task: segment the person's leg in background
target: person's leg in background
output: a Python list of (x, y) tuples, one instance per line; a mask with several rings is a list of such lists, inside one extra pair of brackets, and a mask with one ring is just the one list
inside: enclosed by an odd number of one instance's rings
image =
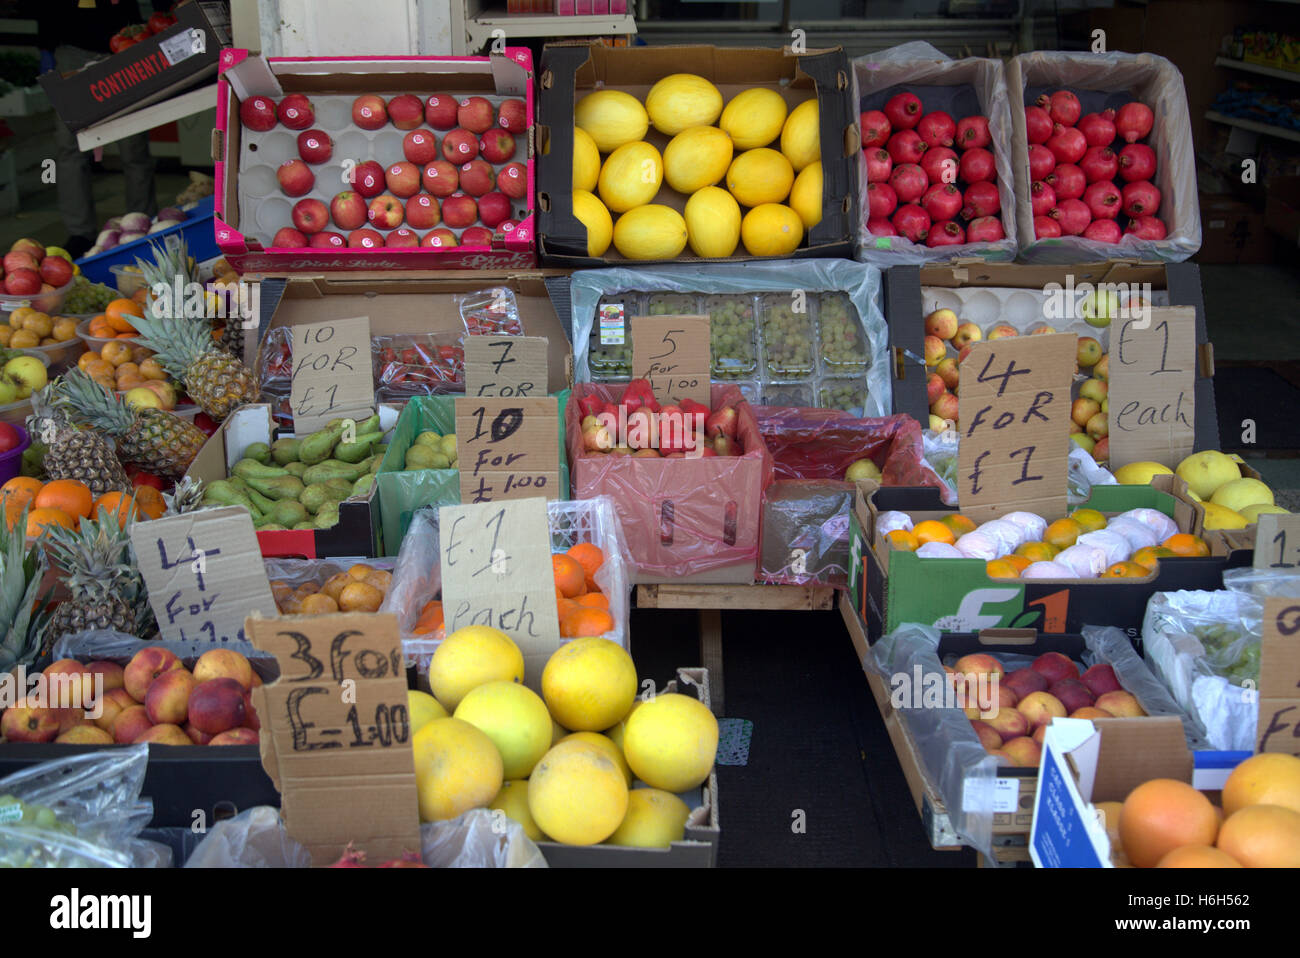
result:
[[(78, 146), (76, 136), (56, 115), (54, 124), (55, 154), (55, 178), (60, 214), (70, 235), (64, 246), (75, 259), (92, 246), (98, 234), (99, 226), (95, 209), (90, 154), (82, 152)], [(62, 46), (55, 51), (58, 70), (66, 72), (77, 69), (91, 59), (91, 54), (71, 47)]]
[(128, 212), (143, 212), (152, 217), (158, 210), (154, 176), (155, 162), (149, 147), (148, 131), (117, 141), (125, 182), (125, 201)]

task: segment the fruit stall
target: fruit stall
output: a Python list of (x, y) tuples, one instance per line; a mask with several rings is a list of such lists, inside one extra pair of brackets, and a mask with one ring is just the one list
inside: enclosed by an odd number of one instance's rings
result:
[[(1300, 526), (1270, 461), (1239, 456), (1211, 336), (1224, 303), (1203, 291), (1198, 163), (1185, 73), (1164, 55), (1068, 49), (953, 57), (921, 41), (858, 54), (841, 45), (541, 42), (508, 31), (478, 55), (287, 54), (283, 43), (239, 47), (203, 3), (182, 3), (150, 38), (118, 43), (114, 56), (175, 56), (189, 81), (216, 76), (211, 197), (110, 219), (85, 257), (22, 237), (0, 263), (0, 850), (9, 864), (49, 867), (711, 867), (764, 863), (753, 819), (810, 729), (797, 711), (811, 648), (834, 646), (843, 725), (871, 726), (873, 747), (853, 746), (875, 796), (854, 818), (880, 829), (884, 861), (1020, 867), (1300, 867), (1300, 666), (1293, 640), (1300, 608)], [(168, 31), (180, 25), (213, 45), (181, 58)], [(56, 108), (78, 75), (41, 78)], [(112, 115), (80, 102), (82, 127)], [(166, 97), (165, 75), (138, 96)]]

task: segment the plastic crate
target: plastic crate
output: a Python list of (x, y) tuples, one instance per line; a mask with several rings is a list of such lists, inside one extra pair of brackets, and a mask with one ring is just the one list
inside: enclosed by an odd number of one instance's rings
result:
[(189, 255), (199, 262), (222, 255), (215, 240), (214, 213), (214, 197), (210, 196), (199, 201), (195, 207), (187, 211), (189, 218), (179, 225), (118, 246), (96, 255), (76, 260), (84, 276), (93, 283), (104, 283), (115, 287), (116, 278), (111, 271), (111, 266), (134, 264), (137, 258), (151, 259), (150, 242), (164, 243), (167, 237), (179, 234), (185, 239)]

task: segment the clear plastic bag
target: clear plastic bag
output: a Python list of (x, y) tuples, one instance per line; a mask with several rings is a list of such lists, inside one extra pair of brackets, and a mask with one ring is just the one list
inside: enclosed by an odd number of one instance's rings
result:
[[(275, 583), (282, 583), (293, 589), (306, 585), (321, 587), (336, 574), (347, 573), (349, 569), (358, 564), (366, 566), (374, 570), (392, 573), (396, 560), (390, 558), (342, 557), (320, 559), (264, 558), (264, 565), (274, 594), (276, 590)], [(284, 613), (277, 593), (277, 605)]]
[[(956, 481), (960, 435), (955, 429), (941, 432), (923, 430), (924, 461), (942, 481), (941, 497), (946, 505), (958, 506)], [(1116, 484), (1117, 480), (1107, 468), (1096, 462), (1091, 455), (1081, 448), (1072, 444), (1068, 454), (1068, 478), (1067, 501), (1072, 506), (1082, 505), (1090, 498), (1092, 486)]]
[(468, 335), (502, 335), (521, 336), (525, 332), (514, 293), (509, 287), (493, 287), (457, 297), (458, 307)]
[(458, 332), (420, 333), (372, 336), (371, 347), (376, 398), (382, 402), (399, 402), (418, 396), (464, 392), (464, 361), (463, 334)]
[(269, 329), (258, 352), (256, 372), (259, 385), (262, 390), (288, 395), (292, 379), (292, 327), (283, 326)]
[[(987, 116), (1001, 202), (1000, 216), (1005, 236), (1004, 240), (931, 248), (899, 236), (872, 236), (866, 228), (870, 213), (867, 203), (860, 204), (855, 258), (884, 267), (949, 261), (958, 258), (1007, 263), (1015, 258), (1018, 245), (1018, 214), (1012, 154), (1015, 137), (1004, 65), (1001, 60), (969, 57), (953, 61), (927, 42), (915, 41), (863, 56), (853, 60), (854, 81), (859, 111), (881, 109), (890, 97), (905, 90), (916, 93), (922, 99), (926, 113), (942, 109), (957, 121), (976, 113)], [(859, 152), (858, 166), (860, 195), (866, 196), (866, 150)]]
[(146, 647), (160, 647), (172, 651), (188, 669), (204, 653), (218, 647), (238, 652), (248, 659), (251, 667), (267, 683), (274, 681), (279, 675), (278, 663), (272, 654), (256, 648), (246, 641), (236, 639), (229, 642), (217, 644), (205, 641), (146, 641), (111, 630), (94, 630), (61, 636), (55, 643), (51, 653), (53, 659), (70, 658), (86, 663), (97, 660), (113, 661), (125, 665), (140, 650)]
[[(1015, 56), (1005, 69), (1016, 133), (1013, 163), (1015, 169), (1020, 261), (1039, 264), (1069, 264), (1124, 259), (1182, 262), (1199, 250), (1202, 241), (1195, 156), (1188, 104), (1182, 74), (1168, 59), (1152, 54), (1039, 51)], [(1144, 240), (1125, 234), (1120, 243), (1112, 244), (1071, 236), (1038, 240), (1033, 227), (1024, 108), (1042, 93), (1068, 88), (1080, 98), (1083, 114), (1118, 107), (1134, 99), (1142, 102), (1154, 112), (1154, 126), (1145, 141), (1158, 155), (1154, 183), (1162, 195), (1158, 217), (1165, 222), (1167, 235), (1164, 240)]]
[(492, 810), (479, 808), (470, 810), (451, 820), (421, 825), (422, 859), (429, 867), (468, 868), (544, 868), (549, 866), (538, 847), (524, 832), (522, 826)]
[(835, 480), (815, 479), (775, 481), (767, 490), (764, 497), (763, 542), (758, 580), (770, 584), (819, 585), (847, 589), (850, 545), (849, 519), (855, 488), (853, 484)]
[(305, 868), (311, 865), (310, 856), (305, 848), (287, 835), (278, 810), (269, 806), (258, 806), (246, 810), (231, 818), (214, 823), (183, 866), (187, 868)]

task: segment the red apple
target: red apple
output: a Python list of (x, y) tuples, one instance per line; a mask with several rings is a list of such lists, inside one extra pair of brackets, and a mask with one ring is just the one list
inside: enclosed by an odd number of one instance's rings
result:
[(1081, 675), (1081, 682), (1096, 696), (1100, 696), (1109, 692), (1122, 691), (1123, 689), (1111, 665), (1103, 663), (1092, 666)]
[(437, 226), (441, 221), (440, 207), (437, 199), (432, 195), (425, 193), (420, 193), (407, 200), (405, 207), (405, 221), (412, 228), (422, 230)]
[(38, 294), (41, 290), (42, 283), (36, 270), (23, 268), (11, 272), (7, 271), (4, 281), (5, 292), (14, 296), (29, 296)]
[(342, 235), (336, 232), (325, 231), (316, 234), (311, 237), (308, 245), (312, 248), (343, 248), (347, 246), (347, 239)]
[(497, 174), (496, 185), (499, 190), (512, 199), (520, 199), (525, 197), (528, 189), (527, 168), (525, 164), (516, 162), (505, 165)]
[(446, 94), (435, 94), (428, 97), (425, 101), (425, 121), (433, 128), (439, 130), (447, 130), (452, 128), (456, 125), (459, 106), (455, 98)]
[(387, 107), (388, 116), (395, 127), (401, 130), (412, 130), (420, 126), (424, 119), (424, 105), (418, 96), (411, 94), (403, 94), (395, 97), (388, 102)]
[(257, 132), (265, 132), (271, 130), (278, 121), (276, 102), (268, 97), (257, 95), (240, 102), (239, 113), (241, 122), (244, 127)]
[(42, 260), (39, 270), (39, 274), (42, 281), (58, 288), (63, 286), (71, 280), (74, 274), (72, 264), (60, 256), (47, 256)]
[(385, 248), (411, 248), (418, 247), (420, 243), (420, 237), (413, 230), (403, 227), (392, 231), (385, 237)]
[(484, 225), (490, 228), (494, 228), (509, 218), (512, 212), (510, 200), (503, 192), (491, 192), (482, 197), (478, 202), (479, 216)]
[(299, 230), (291, 227), (283, 227), (276, 232), (271, 242), (271, 246), (275, 248), (289, 248), (298, 249), (307, 247), (309, 243), (307, 236)]
[(281, 164), (277, 171), (277, 178), (282, 191), (287, 195), (293, 197), (302, 196), (310, 192), (314, 185), (315, 179), (314, 175), (308, 166), (300, 159), (295, 158)]
[(403, 153), (406, 160), (422, 167), (437, 159), (439, 154), (436, 137), (432, 132), (427, 130), (418, 129), (407, 133), (403, 140)]
[(474, 224), (478, 218), (477, 204), (473, 198), (463, 193), (458, 192), (444, 199), (441, 211), (444, 222), (448, 227), (457, 228), (463, 228)]
[(420, 190), (421, 178), (421, 168), (410, 161), (403, 161), (390, 165), (385, 172), (385, 180), (389, 192), (403, 198), (414, 196)]
[(383, 235), (368, 227), (350, 231), (347, 241), (348, 248), (382, 248), (384, 244)]
[(462, 165), (459, 170), (459, 181), (461, 189), (472, 196), (479, 197), (484, 195), (492, 190), (495, 184), (495, 177), (493, 167), (483, 159), (474, 159)]
[(354, 124), (362, 129), (371, 131), (380, 129), (387, 123), (388, 117), (385, 102), (381, 97), (373, 94), (366, 94), (355, 98), (352, 107), (352, 119)]
[(444, 158), (454, 164), (461, 165), (478, 156), (478, 138), (472, 133), (464, 129), (458, 128), (450, 131), (444, 136), (442, 148)]
[(1030, 667), (1047, 678), (1050, 684), (1066, 679), (1076, 679), (1080, 676), (1076, 664), (1060, 652), (1048, 652), (1036, 658)]
[(13, 243), (10, 248), (10, 252), (25, 252), (32, 256), (39, 263), (46, 257), (46, 247), (38, 241), (28, 238), (21, 238)]
[(457, 169), (453, 164), (445, 160), (436, 160), (426, 165), (422, 173), (422, 186), (436, 197), (446, 197), (451, 195), (459, 189), (459, 181)]
[(504, 163), (512, 158), (515, 152), (515, 138), (507, 131), (500, 128), (492, 128), (483, 134), (480, 143), (480, 149), (483, 157), (491, 163), (496, 164)]
[(318, 164), (328, 161), (332, 155), (332, 140), (328, 134), (322, 130), (316, 129), (310, 129), (298, 134), (297, 144), (300, 157), (307, 163)]
[(308, 198), (299, 201), (293, 208), (292, 217), (295, 227), (303, 233), (309, 235), (319, 232), (329, 225), (330, 219), (329, 210), (322, 201), (312, 198)]
[(460, 246), (472, 246), (491, 247), (492, 241), (492, 231), (483, 227), (476, 226), (464, 230), (461, 235), (460, 240)]
[(458, 246), (456, 235), (451, 230), (444, 228), (438, 228), (425, 235), (421, 242), (421, 247), (432, 248), (450, 248)]
[(39, 272), (40, 261), (31, 253), (24, 250), (12, 250), (4, 255), (3, 262), (4, 273), (8, 274), (23, 269)]
[(367, 216), (367, 207), (365, 201), (359, 193), (352, 191), (342, 191), (331, 200), (330, 211), (334, 223), (339, 229), (352, 230), (365, 224)]
[(483, 97), (475, 96), (460, 100), (458, 104), (457, 121), (459, 126), (476, 134), (482, 134), (492, 127), (495, 120), (495, 113), (491, 103)]
[(507, 99), (500, 104), (498, 115), (498, 125), (509, 132), (515, 134), (521, 134), (526, 132), (527, 126), (526, 105), (524, 101), (517, 99)]
[(387, 193), (372, 200), (369, 207), (367, 215), (372, 227), (382, 230), (394, 229), (402, 224), (404, 213), (402, 203), (395, 197)]
[(315, 118), (313, 104), (304, 94), (290, 94), (281, 101), (278, 107), (277, 114), (280, 122), (290, 129), (304, 130), (311, 126)]
[(369, 160), (355, 165), (351, 171), (351, 183), (353, 190), (363, 197), (368, 198), (379, 195), (384, 189), (386, 185), (384, 168), (377, 161)]

